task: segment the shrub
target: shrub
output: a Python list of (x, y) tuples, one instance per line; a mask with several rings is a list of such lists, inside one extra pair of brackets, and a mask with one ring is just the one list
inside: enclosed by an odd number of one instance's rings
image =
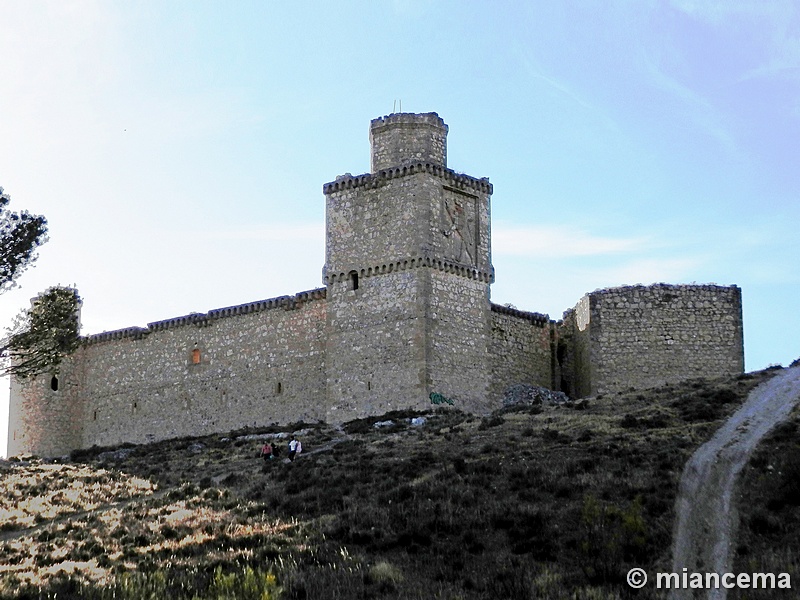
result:
[(401, 570), (390, 563), (385, 561), (381, 561), (370, 567), (366, 575), (367, 582), (375, 585), (383, 592), (392, 591), (396, 590), (397, 586), (405, 579)]
[(581, 537), (579, 549), (582, 556), (584, 572), (590, 582), (594, 583), (619, 581), (622, 571), (623, 560), (633, 560), (642, 565), (648, 558), (643, 555), (646, 544), (646, 532), (642, 511), (641, 500), (637, 498), (627, 509), (621, 509), (616, 506), (600, 501), (592, 495), (586, 495), (584, 499), (581, 517)]
[(481, 431), (487, 430), (487, 429), (501, 425), (505, 422), (503, 418), (498, 415), (496, 415), (491, 417), (483, 418), (478, 428)]

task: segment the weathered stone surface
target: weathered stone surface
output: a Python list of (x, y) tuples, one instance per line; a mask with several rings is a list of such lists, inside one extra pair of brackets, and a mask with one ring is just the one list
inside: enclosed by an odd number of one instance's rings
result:
[(447, 169), (446, 126), (436, 113), (401, 114), (375, 119), (370, 126), (372, 172), (355, 176), (346, 174), (323, 186), (326, 202), (326, 246), (324, 288), (165, 320), (92, 336), (60, 367), (58, 391), (50, 385), (51, 373), (29, 381), (12, 381), (8, 453), (56, 456), (77, 448), (208, 434), (279, 423), (327, 421), (337, 423), (399, 409), (423, 410), (436, 404), (482, 414), (501, 407), (509, 386), (520, 384), (510, 398), (535, 389), (537, 396), (551, 398), (541, 388), (561, 389), (575, 397), (699, 376), (740, 372), (743, 368), (741, 301), (739, 288), (714, 286), (639, 286), (599, 291), (586, 296), (557, 324), (544, 315), (491, 304), (489, 288), (495, 277), (491, 259), (491, 182)]
[(741, 290), (737, 286), (656, 284), (651, 286), (632, 286), (599, 290), (584, 296), (574, 309), (565, 313), (560, 333), (565, 355), (562, 365), (564, 380), (562, 387), (572, 396), (589, 396), (632, 388), (645, 388), (689, 378), (740, 373), (744, 370), (742, 323)]

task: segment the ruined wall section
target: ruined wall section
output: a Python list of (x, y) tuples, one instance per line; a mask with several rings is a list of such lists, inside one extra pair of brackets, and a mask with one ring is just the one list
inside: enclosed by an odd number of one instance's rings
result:
[(741, 290), (736, 286), (658, 284), (651, 286), (633, 286), (596, 291), (589, 295), (590, 302), (591, 378), (591, 394), (598, 394), (630, 388), (645, 388), (695, 377), (713, 377), (741, 373), (744, 368)]
[(548, 315), (526, 312), (493, 304), (491, 304), (491, 335), (489, 345), (491, 368), (490, 398), (495, 404), (502, 400), (508, 387), (515, 384), (525, 384), (553, 388), (553, 376), (551, 326)]
[(556, 348), (556, 359), (560, 372), (560, 389), (573, 399), (592, 395), (593, 368), (592, 357), (592, 329), (590, 329), (591, 304), (589, 295), (584, 295), (574, 308), (565, 312), (562, 320), (558, 325), (558, 340)]

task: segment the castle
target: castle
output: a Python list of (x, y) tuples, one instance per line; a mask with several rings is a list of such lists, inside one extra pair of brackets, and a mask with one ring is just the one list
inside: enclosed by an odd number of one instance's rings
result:
[(54, 456), (87, 446), (145, 442), (297, 420), (338, 422), (397, 409), (424, 409), (436, 401), (481, 415), (500, 406), (507, 387), (518, 383), (549, 387), (579, 397), (650, 386), (693, 377), (743, 372), (741, 292), (737, 286), (659, 284), (608, 289), (587, 294), (557, 323), (545, 315), (495, 305), (489, 300), (494, 271), (490, 256), (490, 180), (464, 175), (447, 168), (447, 126), (436, 113), (416, 114), (396, 113), (370, 122), (371, 173), (356, 176), (344, 175), (322, 186), (326, 201), (326, 256), (321, 289), (180, 317), (91, 336), (54, 372), (29, 380), (12, 380), (8, 453)]

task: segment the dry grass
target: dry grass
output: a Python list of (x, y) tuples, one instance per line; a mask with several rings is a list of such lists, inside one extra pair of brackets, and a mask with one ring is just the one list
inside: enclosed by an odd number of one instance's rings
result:
[(117, 472), (81, 465), (59, 464), (48, 464), (36, 460), (22, 463), (5, 463), (0, 469), (0, 522), (4, 531), (25, 528), (79, 511), (91, 510), (103, 505), (153, 493), (156, 487), (151, 481)]
[[(664, 570), (668, 565), (674, 499), (683, 462), (769, 373), (712, 382), (701, 381), (590, 400), (581, 406), (509, 409), (483, 419), (444, 409), (427, 415), (426, 425), (412, 428), (401, 413), (347, 423), (344, 432), (324, 425), (283, 427), (282, 433), (303, 429), (304, 454), (292, 464), (278, 460), (266, 465), (256, 456), (261, 442), (251, 436), (280, 434), (280, 428), (174, 441), (133, 448), (122, 457), (98, 449), (76, 453), (72, 464), (1, 463), (0, 508), (10, 524), (0, 540), (0, 598), (100, 598), (125, 597), (123, 588), (139, 590), (139, 597), (213, 598), (218, 589), (260, 589), (235, 596), (295, 599), (430, 598), (473, 600), (488, 598), (623, 598), (629, 593), (621, 578), (631, 565)], [(393, 419), (397, 425), (375, 430), (372, 422)]]

